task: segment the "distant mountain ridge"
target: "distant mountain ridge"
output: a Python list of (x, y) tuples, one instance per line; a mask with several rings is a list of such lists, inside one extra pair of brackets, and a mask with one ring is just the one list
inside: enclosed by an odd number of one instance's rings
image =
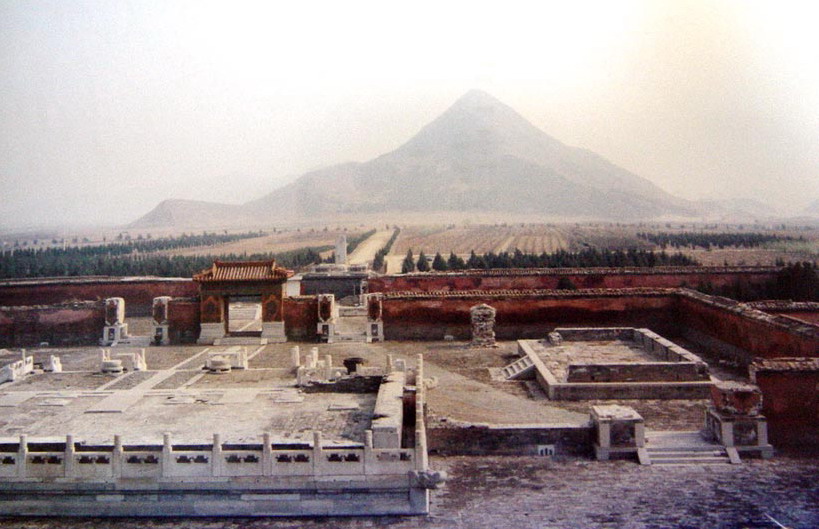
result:
[(603, 219), (631, 220), (665, 216), (696, 216), (702, 211), (696, 204), (670, 195), (646, 179), (617, 166), (591, 151), (565, 145), (537, 128), (511, 108), (484, 92), (473, 90), (458, 99), (452, 106), (397, 149), (364, 163), (345, 163), (306, 173), (293, 182), (242, 206), (186, 201), (166, 201), (130, 226), (135, 228), (160, 226), (165, 221), (174, 225), (201, 224), (207, 219), (241, 221), (246, 218), (268, 221), (325, 217), (342, 214), (381, 212), (489, 211)]

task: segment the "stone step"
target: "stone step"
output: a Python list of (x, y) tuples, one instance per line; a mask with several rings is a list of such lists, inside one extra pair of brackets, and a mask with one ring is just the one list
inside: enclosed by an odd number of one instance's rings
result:
[(652, 458), (653, 459), (667, 457), (706, 457), (713, 456), (722, 457), (726, 455), (724, 449), (719, 448), (715, 449), (704, 450), (699, 448), (691, 450), (676, 449), (672, 450), (657, 450), (647, 449), (647, 451)]
[(367, 316), (367, 307), (349, 307), (339, 306), (339, 317), (346, 317)]
[(647, 440), (646, 443), (646, 447), (650, 453), (679, 452), (679, 451), (686, 452), (705, 452), (717, 450), (722, 450), (721, 445), (709, 444), (686, 445), (682, 444), (670, 446), (656, 446)]
[(213, 346), (238, 345), (268, 345), (268, 338), (250, 337), (240, 337), (226, 337), (213, 340)]
[(711, 457), (669, 457), (659, 458), (651, 455), (651, 465), (705, 465), (728, 464), (732, 464), (727, 455), (720, 457), (715, 456)]
[(344, 334), (338, 333), (333, 336), (333, 342), (364, 342), (366, 339), (366, 333), (346, 333)]
[(731, 464), (739, 461), (733, 461), (724, 447), (704, 438), (700, 431), (647, 431), (645, 435), (645, 449), (647, 457), (653, 465), (665, 465), (669, 466)]
[(526, 374), (533, 369), (534, 365), (532, 361), (526, 356), (525, 356), (504, 367), (502, 371), (507, 380), (510, 380), (518, 378)]

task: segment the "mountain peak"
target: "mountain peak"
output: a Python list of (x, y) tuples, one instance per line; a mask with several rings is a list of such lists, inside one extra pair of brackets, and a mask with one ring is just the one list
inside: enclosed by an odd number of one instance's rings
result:
[(400, 149), (405, 152), (425, 153), (449, 151), (461, 151), (466, 145), (478, 152), (499, 152), (505, 150), (504, 146), (524, 138), (530, 139), (534, 137), (542, 138), (547, 135), (538, 129), (512, 108), (486, 92), (474, 89), (464, 94), (436, 119), (423, 128)]
[(339, 165), (308, 173), (288, 185), (244, 206), (235, 206), (172, 202), (165, 203), (140, 221), (147, 223), (181, 225), (186, 222), (235, 223), (241, 219), (273, 218), (273, 214), (289, 218), (316, 218), (347, 214), (402, 211), (500, 211), (600, 218), (648, 218), (661, 215), (687, 214), (693, 211), (689, 204), (666, 193), (648, 181), (617, 166), (590, 151), (567, 146), (536, 127), (514, 109), (482, 90), (469, 90), (401, 147), (367, 162)]
[(507, 106), (499, 100), (487, 92), (479, 89), (472, 89), (466, 92), (453, 103), (452, 107), (459, 106), (490, 105)]

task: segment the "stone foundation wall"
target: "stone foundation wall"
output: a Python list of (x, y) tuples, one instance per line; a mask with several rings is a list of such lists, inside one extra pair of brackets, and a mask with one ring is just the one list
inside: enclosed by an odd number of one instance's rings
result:
[(9, 347), (31, 346), (46, 342), (53, 346), (90, 345), (97, 344), (102, 335), (102, 331), (105, 324), (105, 308), (103, 302), (83, 302), (60, 305), (39, 306), (0, 307), (0, 346)]
[(708, 375), (704, 375), (696, 364), (687, 362), (643, 362), (639, 363), (612, 363), (572, 364), (568, 366), (566, 382), (654, 382), (691, 381), (708, 380)]
[(0, 282), (0, 306), (25, 306), (61, 304), (76, 301), (92, 301), (115, 297), (125, 298), (127, 316), (150, 316), (153, 298), (162, 296), (187, 297), (198, 295), (198, 286), (191, 279), (138, 278), (94, 277), (78, 277), (73, 278), (14, 280)]
[(695, 287), (700, 284), (709, 284), (716, 288), (732, 285), (738, 282), (747, 285), (762, 285), (774, 280), (779, 269), (775, 267), (657, 267), (653, 268), (588, 268), (476, 270), (456, 272), (407, 274), (377, 277), (368, 280), (368, 292), (395, 292), (412, 291), (421, 292), (475, 290), (491, 291), (495, 290), (556, 289), (561, 278), (569, 279), (577, 288), (654, 288)]
[(591, 424), (582, 427), (538, 425), (502, 425), (465, 424), (445, 427), (429, 426), (426, 431), (429, 450), (431, 454), (444, 455), (539, 455), (538, 447), (544, 445), (554, 445), (556, 455), (590, 456), (593, 452), (593, 434)]

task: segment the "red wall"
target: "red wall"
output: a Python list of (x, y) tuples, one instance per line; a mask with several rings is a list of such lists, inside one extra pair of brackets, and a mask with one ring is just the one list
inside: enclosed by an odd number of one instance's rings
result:
[(84, 345), (97, 343), (101, 337), (105, 321), (103, 304), (99, 302), (85, 302), (44, 307), (0, 307), (0, 345), (9, 347), (30, 346), (45, 342), (53, 346)]
[(514, 292), (466, 292), (442, 296), (433, 294), (387, 294), (383, 302), (384, 337), (389, 340), (414, 339), (440, 340), (448, 334), (460, 339), (469, 339), (471, 333), (469, 308), (485, 302), (497, 310), (495, 332), (499, 339), (542, 337), (556, 326), (644, 326), (668, 333), (675, 321), (676, 298), (673, 291), (658, 289), (632, 289), (623, 291), (590, 291), (562, 292), (546, 291)]
[(56, 280), (33, 280), (9, 281), (0, 283), (0, 306), (22, 306), (59, 304), (74, 301), (98, 300), (113, 297), (121, 297), (126, 300), (126, 316), (143, 316), (150, 315), (153, 298), (161, 296), (186, 297), (198, 295), (198, 285), (191, 280), (185, 279), (139, 278), (67, 278)]
[(521, 269), (392, 275), (368, 279), (368, 291), (372, 292), (498, 290), (555, 289), (561, 277), (568, 278), (577, 288), (671, 288), (709, 283), (716, 288), (732, 285), (738, 281), (747, 284), (764, 284), (775, 278), (778, 268), (774, 267), (659, 267), (650, 269), (642, 268)]
[(775, 444), (797, 445), (801, 448), (808, 443), (815, 447), (819, 446), (819, 386), (819, 372), (815, 371), (771, 372), (767, 370), (756, 373), (756, 382), (763, 394), (763, 413), (768, 420), (771, 441)]
[(179, 298), (170, 300), (168, 308), (168, 314), (169, 336), (171, 343), (177, 344), (182, 343), (195, 343), (199, 336), (200, 330), (200, 303), (198, 298)]
[(283, 301), (285, 329), (287, 336), (289, 340), (304, 341), (315, 341), (318, 321), (318, 302), (316, 296), (297, 296), (295, 297), (285, 297)]
[(725, 298), (717, 298), (685, 290), (680, 296), (680, 325), (693, 329), (750, 352), (752, 356), (767, 358), (782, 357), (810, 357), (819, 356), (819, 329), (808, 328), (795, 322), (789, 323)]

